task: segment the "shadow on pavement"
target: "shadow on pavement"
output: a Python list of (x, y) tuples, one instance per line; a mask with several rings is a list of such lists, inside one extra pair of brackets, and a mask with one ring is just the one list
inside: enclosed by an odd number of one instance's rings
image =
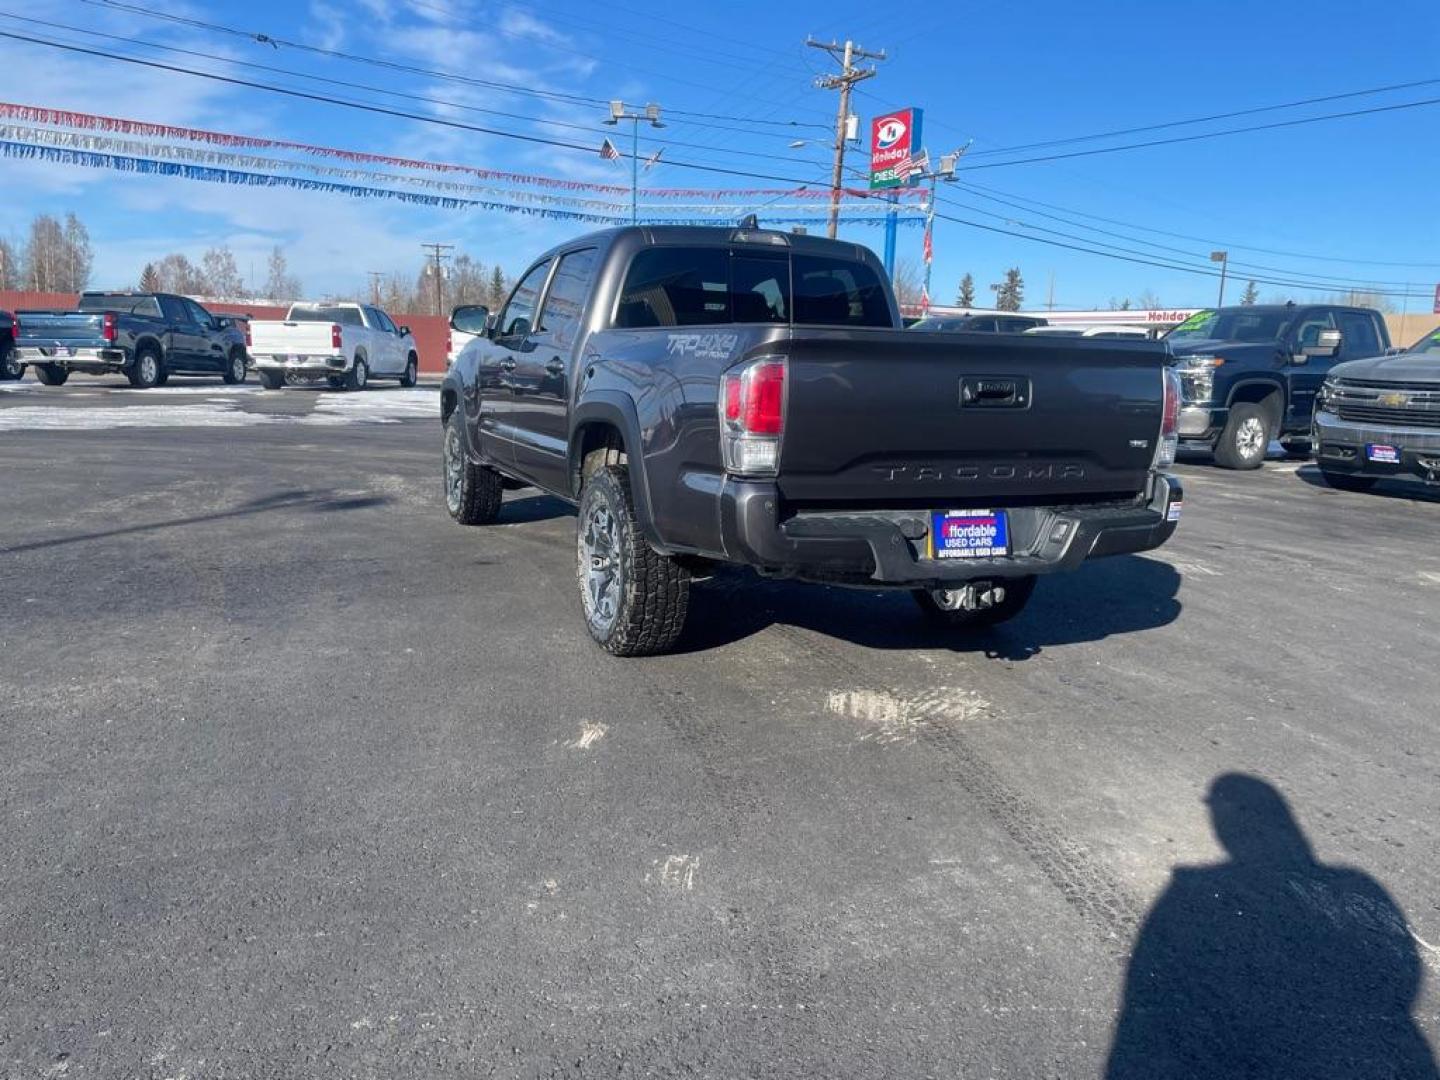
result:
[(990, 629), (970, 630), (941, 627), (925, 617), (907, 592), (857, 590), (760, 579), (747, 571), (726, 570), (694, 588), (679, 651), (701, 651), (739, 641), (775, 624), (797, 626), (872, 649), (950, 649), (983, 653), (991, 658), (1026, 660), (1049, 647), (1098, 640), (1166, 625), (1178, 618), (1180, 574), (1168, 563), (1132, 555), (1097, 560), (1072, 573), (1043, 576), (1027, 608), (1012, 621)]
[(0, 554), (13, 554), (127, 535), (144, 533), (247, 516), (279, 510), (296, 509), (319, 513), (348, 512), (386, 504), (394, 500), (389, 496), (369, 496), (338, 498), (331, 492), (307, 490), (291, 490), (253, 499), (229, 510), (53, 538), (0, 548)]
[[(1376, 497), (1384, 499), (1434, 503), (1440, 503), (1440, 487), (1428, 485), (1416, 475), (1381, 479), (1370, 491), (1358, 494), (1367, 497)], [(1339, 491), (1327, 483), (1317, 465), (1312, 464), (1300, 467), (1296, 472), (1296, 477), (1310, 486), (1326, 490)]]
[(576, 508), (558, 498), (537, 492), (533, 494), (514, 498), (508, 497), (504, 500), (498, 521), (501, 524), (521, 524), (541, 522), (568, 516), (573, 518), (576, 514)]
[(1181, 1078), (1435, 1078), (1439, 1075), (1431, 1049), (1411, 1015), (1424, 975), (1417, 944), (1399, 907), (1380, 884), (1360, 870), (1318, 862), (1282, 794), (1261, 778), (1229, 773), (1213, 781), (1207, 799), (1215, 834), (1229, 859), (1213, 865), (1179, 868), (1145, 919), (1134, 947), (1107, 1069), (1107, 1080), (1177, 1080)]

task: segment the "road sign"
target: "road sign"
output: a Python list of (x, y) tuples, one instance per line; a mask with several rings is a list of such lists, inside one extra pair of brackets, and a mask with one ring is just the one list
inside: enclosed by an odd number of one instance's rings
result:
[(921, 145), (922, 110), (918, 108), (906, 108), (875, 117), (871, 124), (870, 189), (884, 189), (905, 186), (909, 181), (911, 156)]

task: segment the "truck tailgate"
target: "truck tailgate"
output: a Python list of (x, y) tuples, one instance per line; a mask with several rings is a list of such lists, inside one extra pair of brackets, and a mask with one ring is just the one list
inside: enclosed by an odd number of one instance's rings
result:
[(251, 322), (250, 327), (252, 343), (248, 351), (253, 355), (332, 355), (337, 351), (332, 344), (332, 323), (302, 320), (297, 321), (258, 320)]
[(18, 344), (42, 346), (55, 343), (77, 344), (82, 343), (90, 344), (102, 342), (103, 312), (71, 312), (21, 311), (17, 313), (20, 323), (20, 331), (16, 339)]
[(791, 340), (779, 484), (786, 501), (821, 506), (869, 505), (951, 508), (1078, 502), (1135, 495), (1144, 489), (1159, 432), (1163, 400), (1162, 368), (1169, 358), (1162, 345), (1096, 339), (1058, 341), (1014, 335), (849, 330), (833, 333), (805, 330)]

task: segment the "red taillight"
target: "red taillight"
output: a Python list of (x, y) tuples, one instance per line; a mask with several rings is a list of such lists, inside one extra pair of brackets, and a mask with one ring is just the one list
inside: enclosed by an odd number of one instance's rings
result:
[(1174, 435), (1178, 433), (1181, 390), (1179, 377), (1173, 368), (1167, 368), (1164, 373), (1164, 393), (1161, 436)]
[(453, 355), (454, 350), (453, 339), (453, 333), (447, 333), (447, 355)]
[(18, 339), (21, 332), (21, 321), (19, 315), (17, 314), (12, 317), (12, 337)]
[(786, 361), (782, 356), (764, 356), (734, 368), (724, 374), (719, 405), (721, 416), (722, 452), (728, 471), (749, 475), (774, 475), (778, 470), (779, 446), (784, 424)]
[(116, 317), (114, 312), (104, 312), (102, 319), (102, 337), (106, 342), (115, 343), (117, 336)]
[(332, 348), (338, 350), (342, 348), (342, 332), (340, 324), (332, 324), (331, 329), (331, 342)]

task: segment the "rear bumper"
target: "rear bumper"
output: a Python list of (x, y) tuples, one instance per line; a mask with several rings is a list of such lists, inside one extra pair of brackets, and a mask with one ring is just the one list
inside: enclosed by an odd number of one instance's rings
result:
[(351, 367), (351, 358), (344, 355), (303, 355), (293, 358), (291, 354), (252, 354), (248, 361), (249, 369), (259, 371), (282, 371), (287, 374), (303, 377), (320, 377), (346, 373)]
[[(1368, 424), (1342, 420), (1333, 413), (1316, 412), (1312, 428), (1312, 454), (1323, 469), (1335, 472), (1376, 477), (1413, 475), (1433, 483), (1440, 483), (1440, 429)], [(1395, 447), (1400, 457), (1398, 464), (1367, 461), (1366, 448), (1369, 444)]]
[(927, 558), (929, 515), (923, 511), (806, 512), (778, 520), (780, 500), (774, 484), (726, 480), (721, 495), (721, 533), (726, 556), (771, 574), (870, 587), (937, 587), (953, 582), (1034, 575), (1073, 569), (1089, 558), (1150, 550), (1166, 542), (1176, 529), (1183, 493), (1178, 478), (1163, 473), (1154, 477), (1146, 501), (1071, 507), (1019, 507), (1009, 509), (1013, 553), (1007, 557), (939, 560)]
[(123, 349), (98, 347), (76, 347), (72, 349), (18, 345), (15, 350), (18, 362), (28, 365), (53, 365), (72, 371), (95, 374), (121, 371), (130, 364), (130, 358)]

